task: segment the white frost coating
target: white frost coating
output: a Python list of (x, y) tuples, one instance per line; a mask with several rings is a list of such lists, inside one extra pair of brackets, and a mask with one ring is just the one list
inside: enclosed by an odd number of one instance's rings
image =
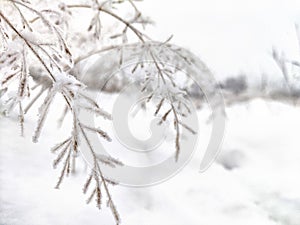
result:
[(7, 67), (14, 68), (15, 66), (19, 67), (19, 64), (22, 57), (21, 58), (21, 54), (22, 48), (23, 50), (22, 43), (19, 41), (15, 41), (17, 42), (11, 42), (7, 44), (7, 48), (3, 51), (0, 54), (0, 61), (1, 61), (0, 65), (0, 69), (3, 74), (3, 71), (1, 70), (7, 70)]

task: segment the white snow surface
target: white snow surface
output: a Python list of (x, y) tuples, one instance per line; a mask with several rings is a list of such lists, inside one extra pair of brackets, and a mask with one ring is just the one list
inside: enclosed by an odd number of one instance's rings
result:
[[(172, 178), (158, 185), (144, 188), (135, 188), (116, 186), (111, 188), (112, 194), (122, 219), (122, 224), (131, 225), (155, 225), (161, 224), (180, 225), (184, 224), (195, 225), (203, 224), (210, 225), (228, 224), (233, 225), (247, 224), (270, 225), (299, 225), (300, 217), (300, 183), (298, 176), (300, 169), (300, 157), (298, 131), (300, 125), (299, 108), (292, 106), (274, 102), (266, 102), (258, 99), (252, 101), (246, 105), (238, 105), (227, 109), (228, 120), (225, 138), (218, 160), (204, 173), (199, 172), (200, 161), (204, 153), (205, 141), (208, 137), (210, 124), (207, 124), (207, 115), (199, 110), (200, 126), (200, 139), (197, 150), (193, 158), (182, 171)], [(78, 172), (72, 177), (65, 179), (60, 190), (53, 189), (58, 177), (59, 171), (52, 170), (52, 162), (54, 155), (50, 153), (49, 147), (52, 146), (66, 134), (68, 125), (57, 132), (55, 116), (60, 105), (59, 100), (52, 108), (52, 114), (47, 121), (39, 143), (33, 144), (30, 137), (35, 122), (29, 118), (26, 122), (26, 138), (19, 137), (19, 128), (14, 117), (10, 118), (2, 117), (0, 121), (0, 203), (0, 225), (41, 225), (64, 224), (72, 225), (87, 224), (114, 224), (110, 211), (104, 207), (100, 212), (95, 206), (94, 200), (90, 205), (85, 205), (86, 196), (82, 195), (82, 186), (85, 181), (87, 172), (84, 164), (79, 163)], [(111, 97), (107, 96), (105, 101), (110, 101)]]

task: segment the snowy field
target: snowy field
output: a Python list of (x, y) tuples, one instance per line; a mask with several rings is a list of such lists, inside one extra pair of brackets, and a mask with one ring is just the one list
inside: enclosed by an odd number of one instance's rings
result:
[[(246, 225), (300, 225), (300, 182), (299, 178), (300, 164), (299, 132), (300, 126), (300, 106), (259, 99), (254, 99), (249, 102), (231, 106), (226, 109), (227, 116), (226, 131), (220, 155), (207, 171), (200, 173), (199, 168), (204, 152), (211, 124), (207, 123), (208, 115), (205, 110), (198, 111), (200, 133), (198, 147), (191, 161), (174, 177), (158, 185), (142, 188), (132, 188), (119, 185), (110, 188), (122, 221), (122, 225)], [(300, 59), (294, 23), (300, 21), (299, 0), (275, 1), (268, 0), (258, 1), (224, 1), (220, 0), (206, 1), (175, 1), (145, 0), (139, 7), (157, 22), (156, 28), (150, 28), (149, 32), (159, 39), (166, 40), (170, 34), (174, 34), (173, 42), (190, 50), (202, 58), (220, 81), (230, 76), (236, 76), (243, 72), (251, 84), (258, 85), (263, 74), (269, 81), (276, 82), (282, 79), (282, 75), (271, 57), (272, 47), (282, 50), (289, 59)], [(115, 224), (110, 212), (104, 204), (101, 211), (96, 208), (94, 200), (89, 206), (85, 204), (87, 196), (83, 195), (82, 190), (88, 170), (84, 162), (78, 163), (78, 169), (75, 175), (64, 180), (60, 190), (54, 189), (61, 169), (52, 170), (52, 160), (56, 157), (50, 151), (50, 147), (61, 141), (61, 137), (69, 133), (70, 124), (66, 121), (63, 129), (57, 130), (57, 119), (62, 111), (60, 101), (50, 108), (52, 116), (48, 117), (39, 142), (35, 144), (31, 141), (32, 132), (35, 128), (37, 109), (33, 109), (25, 122), (25, 138), (19, 136), (20, 130), (17, 122), (17, 114), (13, 114), (8, 117), (0, 117), (0, 225), (111, 225)]]
[[(112, 187), (112, 193), (122, 218), (122, 224), (131, 225), (165, 224), (180, 225), (184, 224), (195, 225), (203, 224), (210, 225), (224, 224), (295, 225), (299, 225), (300, 217), (300, 183), (298, 178), (300, 156), (298, 130), (300, 125), (299, 108), (279, 103), (254, 100), (248, 104), (231, 107), (227, 111), (228, 117), (226, 133), (221, 153), (217, 161), (205, 173), (199, 173), (199, 165), (203, 152), (199, 148), (190, 162), (179, 174), (167, 181), (155, 186), (144, 188), (131, 188), (120, 186)], [(57, 141), (56, 121), (47, 121), (47, 129), (43, 133), (43, 137), (38, 144), (34, 144), (28, 139), (18, 137), (19, 129), (13, 118), (1, 118), (0, 123), (1, 140), (0, 173), (1, 184), (0, 195), (1, 199), (0, 224), (10, 225), (41, 225), (64, 224), (76, 225), (83, 224), (114, 224), (110, 213), (104, 206), (101, 212), (93, 204), (85, 205), (85, 197), (81, 191), (85, 176), (85, 168), (81, 164), (76, 175), (65, 180), (60, 191), (53, 188), (57, 180), (58, 172), (53, 170), (51, 164), (54, 157), (48, 149)], [(204, 138), (209, 127), (204, 118), (200, 122), (200, 137)], [(27, 120), (26, 137), (31, 135), (30, 131), (33, 127), (33, 121)]]

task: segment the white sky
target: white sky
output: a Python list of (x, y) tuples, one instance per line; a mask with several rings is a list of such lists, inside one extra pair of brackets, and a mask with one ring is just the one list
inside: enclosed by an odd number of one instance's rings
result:
[(188, 48), (205, 61), (218, 78), (243, 72), (256, 79), (260, 79), (262, 73), (268, 74), (273, 79), (279, 79), (281, 76), (277, 67), (271, 58), (271, 51), (273, 46), (279, 50), (284, 51), (287, 57), (294, 59), (300, 58), (298, 54), (298, 43), (296, 38), (295, 25), (296, 21), (300, 24), (300, 0), (190, 0), (144, 0), (139, 6), (144, 13), (152, 18), (156, 23), (156, 27), (150, 30), (153, 34), (153, 36), (163, 40), (168, 38), (170, 34), (174, 34), (173, 43)]

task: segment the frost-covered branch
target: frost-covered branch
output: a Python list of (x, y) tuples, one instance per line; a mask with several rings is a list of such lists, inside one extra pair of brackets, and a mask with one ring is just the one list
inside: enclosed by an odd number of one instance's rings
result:
[[(92, 170), (83, 188), (83, 192), (87, 193), (92, 182), (95, 186), (87, 200), (88, 204), (95, 197), (98, 209), (102, 206), (103, 193), (107, 199), (107, 205), (113, 214), (116, 224), (120, 224), (120, 218), (108, 187), (117, 183), (104, 176), (101, 165), (115, 167), (123, 164), (114, 158), (96, 154), (96, 150), (88, 136), (88, 132), (98, 134), (107, 141), (111, 141), (111, 137), (103, 129), (86, 124), (79, 117), (79, 112), (86, 111), (92, 115), (98, 115), (106, 119), (111, 119), (111, 115), (100, 107), (97, 102), (85, 93), (86, 89), (92, 91), (104, 85), (104, 91), (114, 92), (121, 90), (122, 82), (116, 82), (114, 78), (107, 86), (105, 81), (110, 73), (129, 65), (129, 76), (135, 78), (141, 93), (150, 93), (144, 104), (146, 108), (148, 102), (158, 100), (154, 116), (160, 117), (160, 124), (170, 121), (173, 125), (175, 134), (174, 143), (175, 154), (173, 159), (177, 160), (180, 156), (182, 132), (186, 128), (193, 136), (197, 132), (183, 122), (183, 118), (189, 116), (192, 110), (187, 99), (191, 87), (195, 79), (205, 90), (205, 94), (214, 96), (216, 87), (209, 70), (201, 60), (197, 60), (191, 53), (170, 43), (172, 36), (163, 42), (155, 42), (144, 33), (145, 26), (152, 23), (150, 19), (144, 16), (138, 9), (133, 0), (115, 1), (109, 0), (101, 2), (93, 0), (83, 3), (79, 1), (69, 5), (59, 1), (55, 2), (51, 7), (42, 1), (33, 6), (29, 1), (8, 0), (1, 2), (0, 21), (1, 54), (0, 59), (0, 80), (1, 84), (0, 93), (1, 100), (8, 96), (7, 92), (12, 92), (6, 102), (6, 114), (17, 108), (22, 135), (24, 131), (24, 123), (29, 110), (38, 103), (38, 99), (43, 98), (43, 102), (39, 106), (37, 124), (32, 138), (34, 142), (38, 142), (43, 133), (43, 128), (51, 107), (58, 95), (64, 99), (63, 113), (59, 120), (60, 125), (66, 116), (70, 117), (72, 124), (70, 135), (53, 148), (52, 152), (57, 155), (53, 163), (54, 168), (62, 166), (56, 187), (60, 187), (65, 177), (70, 175), (75, 169), (75, 161), (83, 142), (87, 144), (93, 159)], [(98, 61), (95, 74), (84, 74), (82, 68), (92, 58), (98, 56)], [(82, 10), (89, 10), (91, 17), (87, 19), (87, 24), (78, 26), (76, 19)], [(128, 3), (132, 13), (128, 16), (121, 16), (118, 7)], [(113, 25), (103, 23), (103, 16), (107, 16)], [(125, 81), (130, 77), (122, 74), (120, 80)], [(25, 99), (30, 101), (24, 106)], [(17, 91), (14, 86), (15, 82), (18, 86)], [(86, 32), (81, 31), (86, 28)]]

